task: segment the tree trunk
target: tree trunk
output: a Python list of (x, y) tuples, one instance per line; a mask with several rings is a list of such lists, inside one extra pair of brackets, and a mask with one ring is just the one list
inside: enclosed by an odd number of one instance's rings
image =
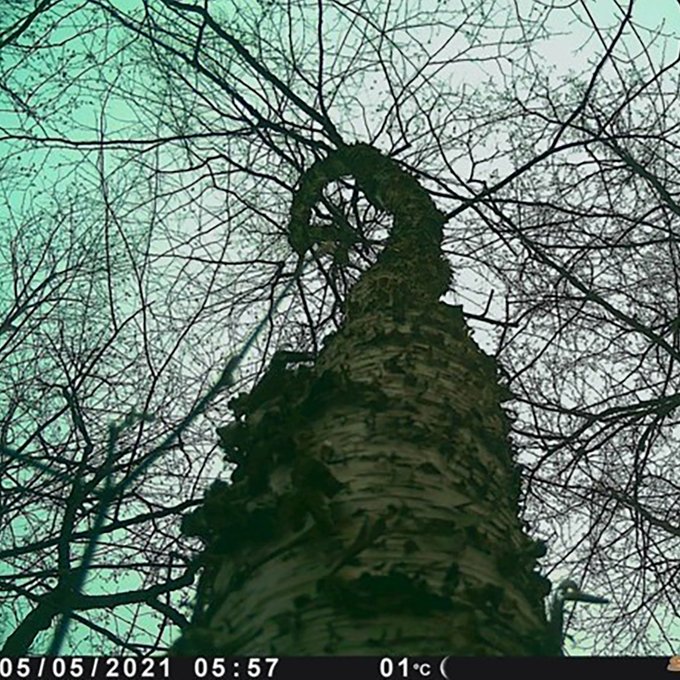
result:
[(518, 519), (518, 475), (507, 438), (508, 423), (499, 403), (509, 395), (498, 385), (495, 362), (472, 342), (460, 309), (438, 301), (448, 285), (449, 267), (439, 253), (443, 217), (419, 184), (389, 159), (367, 145), (344, 147), (305, 172), (291, 210), (290, 242), (300, 255), (313, 243), (308, 216), (325, 183), (351, 173), (369, 199), (377, 202), (377, 192), (395, 220), (391, 238), (377, 261), (349, 294), (344, 327), (330, 339), (312, 364), (286, 369), (287, 355), (280, 355), (252, 392), (231, 402), (237, 422), (218, 431), (228, 456), (239, 464), (231, 484), (217, 483), (207, 492), (204, 506), (186, 519), (184, 532), (205, 539), (204, 566), (193, 622), (173, 648), (175, 654), (359, 655), (364, 654), (461, 655), (526, 655), (559, 653), (559, 644), (547, 626), (543, 602), (550, 584), (534, 570), (543, 546), (527, 538)]

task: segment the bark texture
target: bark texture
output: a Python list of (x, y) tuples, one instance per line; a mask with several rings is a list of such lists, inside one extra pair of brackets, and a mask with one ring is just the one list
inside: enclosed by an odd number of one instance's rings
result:
[[(543, 602), (551, 585), (534, 570), (545, 546), (528, 538), (518, 518), (519, 477), (508, 441), (508, 423), (500, 405), (510, 394), (498, 384), (496, 363), (472, 342), (460, 308), (438, 302), (449, 283), (449, 266), (439, 252), (443, 217), (419, 183), (389, 158), (366, 144), (344, 147), (311, 167), (302, 178), (291, 209), (290, 243), (301, 256), (321, 236), (309, 228), (309, 216), (325, 184), (352, 174), (367, 197), (394, 214), (393, 234), (377, 262), (358, 282), (347, 300), (345, 324), (315, 359), (289, 369), (290, 355), (279, 355), (257, 387), (231, 402), (236, 422), (217, 430), (229, 459), (239, 463), (231, 484), (217, 483), (207, 492), (204, 505), (185, 519), (184, 530), (205, 540), (204, 565), (193, 622), (172, 649), (175, 654), (213, 654), (346, 655), (377, 654), (526, 655), (559, 653), (558, 643), (548, 629)], [(337, 231), (334, 239), (350, 248), (354, 235)]]

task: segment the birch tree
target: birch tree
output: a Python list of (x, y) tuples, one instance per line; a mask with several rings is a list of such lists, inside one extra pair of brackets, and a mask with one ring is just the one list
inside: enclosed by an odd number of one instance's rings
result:
[[(472, 654), (522, 643), (508, 638), (507, 617), (519, 615), (525, 653), (555, 649), (540, 603), (548, 586), (568, 579), (611, 602), (600, 608), (564, 610), (563, 627), (597, 653), (672, 653), (678, 650), (671, 622), (677, 595), (677, 30), (667, 7), (640, 3), (203, 3), (154, 0), (135, 6), (105, 0), (9, 4), (1, 31), (3, 636), (15, 649), (49, 652), (58, 626), (71, 621), (65, 649), (143, 654), (199, 645), (292, 647), (296, 634), (311, 644), (307, 597), (353, 606), (337, 639), (326, 629), (324, 642), (339, 652), (369, 636), (352, 623), (362, 615), (361, 587), (412, 592), (402, 609), (422, 624), (413, 589), (456, 629)], [(238, 563), (303, 532), (298, 552), (322, 542), (329, 555), (319, 557), (300, 582), (290, 582), (239, 638), (225, 604), (252, 591), (224, 581)], [(435, 558), (430, 563), (418, 534), (434, 509), (450, 520), (449, 533), (431, 525)], [(412, 517), (388, 496), (388, 473), (398, 488), (430, 488), (407, 500)], [(425, 241), (406, 235), (427, 212), (439, 225)], [(250, 544), (253, 512), (269, 542)], [(495, 538), (496, 524), (508, 528), (508, 561)], [(262, 432), (278, 433), (276, 447), (261, 449)], [(69, 234), (78, 246), (69, 257), (58, 255)], [(369, 404), (354, 403), (346, 395), (358, 385)], [(446, 406), (461, 422), (435, 422)], [(321, 419), (299, 422), (307, 408), (317, 407)], [(361, 492), (361, 470), (379, 469)], [(49, 279), (53, 262), (76, 262)], [(506, 510), (490, 522), (488, 502)], [(258, 607), (244, 607), (237, 616), (258, 617)], [(496, 465), (493, 480), (474, 465)], [(414, 314), (433, 319), (414, 328)]]

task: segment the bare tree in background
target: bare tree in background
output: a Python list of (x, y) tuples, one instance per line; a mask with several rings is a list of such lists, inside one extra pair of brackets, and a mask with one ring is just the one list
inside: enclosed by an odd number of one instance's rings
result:
[[(4, 566), (0, 582), (8, 621), (13, 613), (17, 624), (2, 646), (5, 654), (24, 654), (41, 631), (48, 629), (65, 606), (76, 608), (76, 619), (110, 643), (136, 653), (156, 646), (153, 637), (128, 643), (125, 635), (91, 620), (91, 611), (125, 609), (132, 617), (135, 606), (159, 611), (162, 620), (181, 625), (185, 618), (167, 600), (167, 594), (192, 583), (194, 571), (168, 527), (182, 511), (195, 505), (195, 501), (169, 496), (172, 478), (168, 473), (163, 486), (146, 481), (142, 494), (136, 485), (117, 496), (108, 508), (108, 520), (99, 541), (97, 560), (90, 565), (89, 576), (107, 584), (98, 595), (73, 593), (83, 552), (93, 536), (92, 525), (101, 504), (101, 492), (109, 478), (123, 479), (142, 462), (148, 443), (174, 427), (169, 423), (134, 419), (111, 440), (111, 423), (122, 423), (127, 415), (165, 397), (156, 386), (166, 369), (151, 373), (144, 347), (135, 347), (151, 303), (142, 290), (137, 303), (126, 285), (137, 264), (107, 229), (104, 246), (100, 229), (92, 228), (92, 202), (85, 208), (65, 195), (54, 201), (54, 213), (46, 206), (31, 206), (30, 221), (18, 222), (8, 215), (2, 253), (4, 271), (2, 357), (2, 526), (4, 538), (1, 551)], [(143, 336), (146, 343), (162, 342), (162, 335), (153, 331), (153, 323), (147, 319)], [(165, 572), (165, 584), (156, 580), (160, 568)], [(156, 527), (156, 538), (149, 538), (148, 525)], [(177, 473), (182, 470), (179, 458), (175, 463)]]
[[(541, 570), (555, 580), (569, 575), (613, 602), (579, 622), (595, 652), (671, 652), (678, 634), (670, 628), (677, 596), (677, 485), (674, 481), (677, 331), (677, 125), (671, 112), (678, 90), (676, 57), (661, 50), (673, 26), (650, 31), (639, 23), (635, 4), (569, 7), (468, 3), (466, 9), (410, 1), (389, 9), (364, 6), (211, 3), (210, 9), (169, 0), (147, 3), (144, 12), (126, 14), (105, 1), (78, 5), (61, 0), (26, 22), (18, 9), (2, 44), (4, 202), (14, 224), (3, 232), (3, 262), (14, 272), (7, 249), (41, 205), (52, 216), (49, 196), (69, 197), (99, 250), (83, 269), (80, 289), (70, 297), (50, 287), (50, 317), (33, 328), (22, 311), (23, 297), (3, 290), (3, 334), (14, 365), (32, 366), (19, 391), (3, 357), (3, 466), (18, 466), (29, 457), (55, 471), (3, 478), (3, 547), (13, 566), (1, 581), (17, 624), (61, 583), (55, 544), (77, 564), (97, 513), (111, 420), (120, 424), (133, 411), (147, 415), (119, 433), (112, 479), (121, 482), (182, 423), (263, 318), (268, 322), (236, 376), (246, 387), (277, 348), (302, 348), (318, 354), (324, 337), (339, 329), (349, 290), (377, 259), (389, 232), (390, 214), (378, 195), (368, 201), (361, 183), (345, 180), (328, 184), (314, 210), (315, 241), (302, 274), (285, 240), (294, 186), (314, 161), (355, 140), (368, 142), (415, 175), (445, 216), (442, 244), (455, 272), (451, 294), (504, 369), (515, 398), (512, 434), (523, 468), (523, 516), (550, 547)], [(227, 402), (242, 386), (222, 390), (208, 407), (109, 510), (84, 594), (142, 591), (193, 574), (186, 541), (178, 537), (177, 501), (192, 503), (219, 469), (212, 427), (225, 424)], [(102, 649), (161, 650), (176, 634), (149, 639), (139, 618), (160, 609), (139, 595), (130, 608), (101, 599), (96, 606), (112, 612), (118, 634), (112, 642), (89, 623)], [(593, 58), (579, 74), (546, 67), (564, 26)], [(155, 620), (184, 625), (186, 590), (167, 595)], [(155, 558), (134, 551), (140, 536), (149, 537)], [(112, 527), (136, 514), (135, 530), (118, 535)], [(62, 408), (65, 433), (60, 440), (49, 428)], [(89, 502), (74, 504), (79, 484), (91, 485)], [(130, 587), (114, 580), (127, 569), (138, 578)], [(75, 509), (81, 528), (69, 534), (69, 513)], [(24, 534), (28, 516), (43, 540)], [(85, 603), (74, 606), (82, 624), (88, 620)], [(348, 249), (338, 233), (357, 236)], [(51, 629), (32, 648), (45, 648)], [(22, 191), (32, 202), (16, 203)]]

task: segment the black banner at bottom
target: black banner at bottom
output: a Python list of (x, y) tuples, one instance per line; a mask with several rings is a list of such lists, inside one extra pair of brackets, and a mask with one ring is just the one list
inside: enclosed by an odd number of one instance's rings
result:
[(214, 680), (303, 680), (309, 677), (324, 680), (337, 677), (347, 680), (449, 680), (471, 677), (505, 678), (509, 674), (549, 679), (549, 674), (557, 672), (600, 677), (605, 674), (622, 672), (640, 678), (680, 676), (680, 656), (665, 657), (475, 658), (463, 657), (273, 657), (95, 657), (0, 657), (0, 680)]

